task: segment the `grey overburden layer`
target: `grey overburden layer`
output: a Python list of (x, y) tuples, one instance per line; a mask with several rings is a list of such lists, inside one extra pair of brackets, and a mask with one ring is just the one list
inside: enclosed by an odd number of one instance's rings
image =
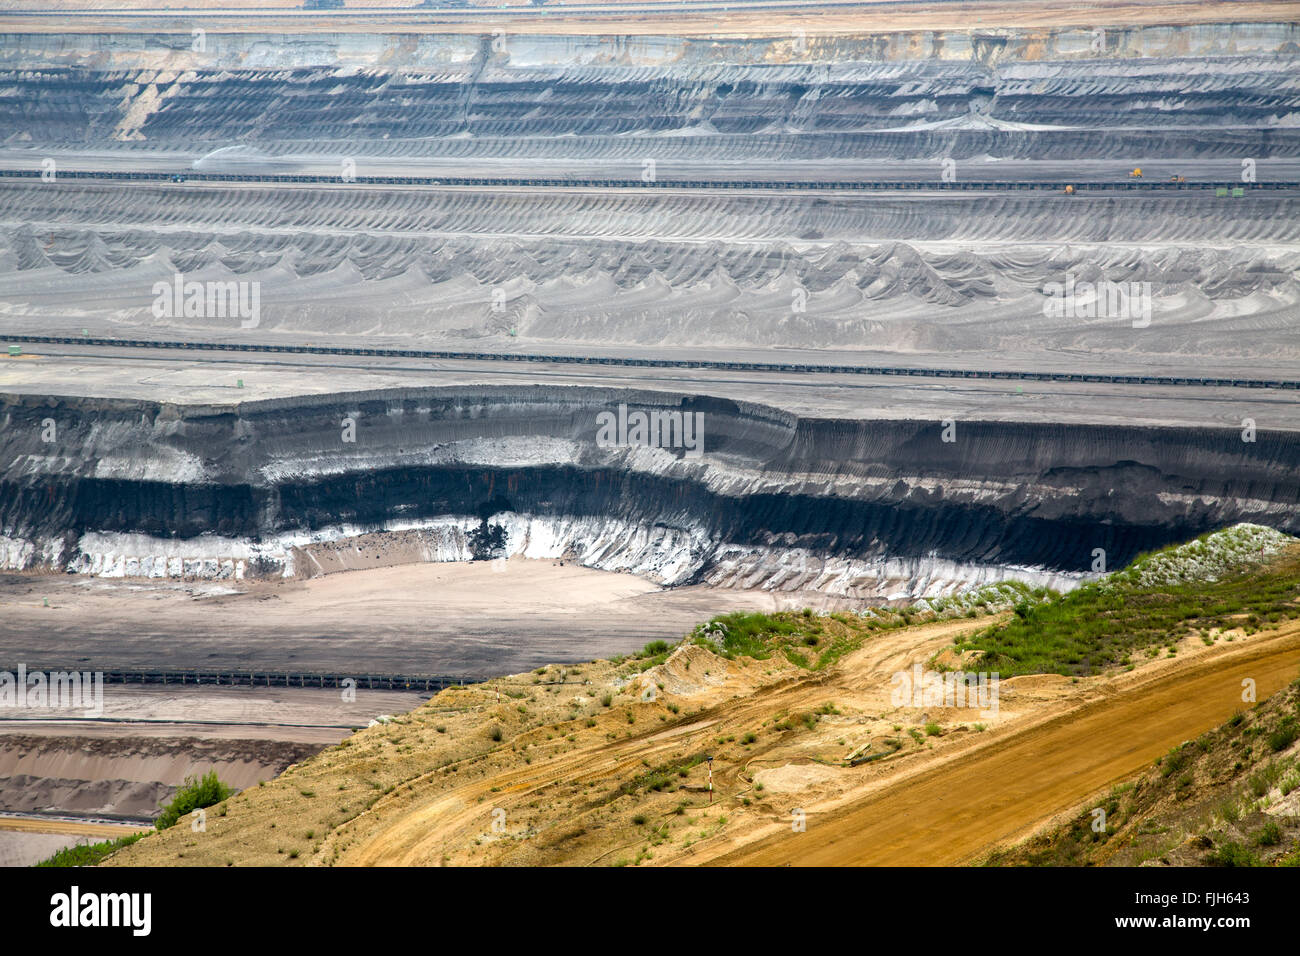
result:
[[(674, 38), (208, 34), (197, 52), (189, 34), (7, 35), (0, 43), (7, 94), (0, 98), (1, 167), (31, 169), (53, 162), (54, 179), (0, 184), (0, 299), (12, 330), (210, 336), (241, 331), (230, 315), (159, 315), (154, 285), (173, 280), (258, 283), (261, 304), (255, 332), (270, 339), (496, 349), (871, 352), (989, 365), (1189, 371), (1258, 366), (1273, 375), (1300, 363), (1296, 194), (1292, 192), (1088, 192), (1087, 182), (1123, 182), (1139, 166), (1145, 181), (1300, 181), (1298, 27), (1283, 23), (1061, 31), (1023, 30), (706, 40)], [(830, 194), (774, 192), (360, 186), (348, 175), (462, 176), (765, 180), (1027, 181), (1059, 186), (1047, 192)], [(60, 181), (57, 169), (337, 175), (334, 185), (296, 186)], [(1082, 291), (1067, 309), (1052, 310), (1051, 289), (1108, 282), (1139, 294), (1120, 311)]]

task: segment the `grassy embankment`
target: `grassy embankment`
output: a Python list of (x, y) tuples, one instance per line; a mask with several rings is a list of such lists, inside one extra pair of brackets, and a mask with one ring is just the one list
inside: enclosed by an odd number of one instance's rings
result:
[(1004, 624), (994, 625), (957, 644), (957, 651), (975, 651), (968, 665), (975, 670), (997, 671), (1003, 678), (1024, 674), (1053, 673), (1071, 676), (1092, 676), (1112, 667), (1133, 667), (1138, 656), (1176, 655), (1178, 642), (1192, 635), (1209, 644), (1276, 628), (1281, 622), (1300, 616), (1300, 554), (1283, 535), (1243, 525), (1141, 557), (1124, 569), (1046, 602), (1017, 604), (1014, 618)]

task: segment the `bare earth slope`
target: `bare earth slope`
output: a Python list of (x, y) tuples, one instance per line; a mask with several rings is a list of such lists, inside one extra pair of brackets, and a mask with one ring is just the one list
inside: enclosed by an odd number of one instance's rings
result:
[(1290, 627), (1283, 636), (1231, 653), (1209, 656), (1145, 679), (1110, 688), (1115, 695), (1084, 706), (1014, 737), (1001, 747), (991, 746), (827, 816), (805, 834), (784, 835), (715, 858), (720, 865), (950, 865), (972, 860), (985, 848), (1019, 836), (1047, 818), (1078, 805), (1087, 796), (1131, 775), (1191, 734), (1220, 722), (1241, 708), (1241, 679), (1254, 678), (1261, 694), (1272, 694), (1300, 675), (1300, 627)]

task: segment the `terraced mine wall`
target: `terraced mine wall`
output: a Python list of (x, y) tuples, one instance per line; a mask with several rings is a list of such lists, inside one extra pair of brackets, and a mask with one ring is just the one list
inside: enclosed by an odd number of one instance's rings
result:
[[(341, 184), (288, 189), (236, 184), (186, 185), (61, 181), (11, 181), (0, 187), (0, 302), (9, 303), (7, 330), (41, 334), (85, 327), (129, 338), (169, 338), (180, 328), (202, 337), (239, 330), (227, 316), (154, 318), (155, 284), (185, 278), (260, 283), (260, 329), (291, 343), (348, 335), (358, 344), (489, 351), (501, 344), (572, 353), (596, 343), (622, 347), (884, 349), (970, 354), (982, 364), (990, 351), (1017, 353), (1016, 365), (1031, 368), (1025, 353), (1043, 352), (1053, 369), (1063, 354), (1112, 354), (1107, 370), (1142, 371), (1145, 354), (1189, 356), (1212, 377), (1291, 377), (1229, 373), (1204, 357), (1254, 358), (1258, 369), (1300, 359), (1297, 338), (1300, 198), (1253, 189), (1240, 199), (1216, 199), (1213, 192), (1108, 193), (1087, 199), (1019, 193), (938, 196), (731, 192), (613, 191), (598, 193), (368, 189)], [(1072, 277), (1150, 283), (1152, 316), (1144, 329), (1125, 317), (1046, 316), (1044, 288)]]
[[(497, 343), (570, 353), (587, 348), (860, 349), (975, 356), (1011, 352), (1022, 369), (1087, 355), (1109, 368), (1202, 366), (1220, 377), (1288, 377), (1240, 370), (1299, 361), (1300, 265), (1295, 191), (1218, 193), (1204, 183), (1238, 181), (1248, 160), (1260, 183), (1300, 180), (1300, 25), (1291, 23), (1129, 28), (1097, 23), (1097, 30), (987, 30), (751, 38), (408, 34), (207, 34), (199, 51), (190, 32), (0, 36), (0, 167), (44, 173), (43, 160), (58, 164), (54, 180), (8, 180), (0, 188), (0, 299), (10, 330), (160, 337), (159, 330), (210, 335), (234, 329), (227, 317), (154, 316), (152, 288), (175, 277), (260, 284), (261, 329), (290, 343), (362, 335), (367, 343), (482, 350)], [(903, 180), (937, 182), (948, 159), (962, 183), (1016, 179), (1048, 187), (1039, 192), (828, 194), (737, 189), (526, 189), (382, 186), (342, 175), (637, 180), (652, 170), (657, 182)], [(1045, 316), (1045, 289), (1071, 280), (1148, 283), (1152, 314), (1149, 326), (1113, 316)], [(339, 177), (330, 183), (110, 182), (69, 178), (82, 171)], [(1146, 168), (1146, 184), (1185, 176), (1189, 190), (1089, 193), (1086, 181), (1125, 184), (1134, 165)]]
[[(207, 33), (198, 48), (190, 32), (80, 35), (11, 34), (0, 38), (0, 127), (8, 143), (178, 145), (185, 149), (259, 143), (273, 153), (348, 147), (379, 155), (648, 157), (691, 156), (716, 159), (905, 156), (1089, 157), (1139, 155), (1294, 155), (1300, 31), (1297, 23), (1207, 24), (1182, 27), (1121, 27), (1100, 22), (1092, 30), (1016, 30), (729, 38), (491, 35), (388, 33), (303, 36)], [(1249, 127), (1272, 128), (1261, 139)]]
[[(315, 554), (331, 553), (334, 567), (358, 567), (356, 541), (417, 540), (411, 560), (490, 559), (510, 554), (571, 559), (593, 567), (631, 571), (667, 585), (700, 582), (742, 587), (797, 587), (853, 596), (931, 593), (1011, 575), (1063, 586), (1094, 570), (1099, 548), (1111, 569), (1146, 550), (1242, 520), (1300, 532), (1300, 435), (1262, 431), (1246, 442), (1238, 428), (1115, 428), (996, 422), (804, 420), (778, 409), (701, 396), (588, 388), (484, 386), (360, 393), (205, 407), (81, 399), (4, 398), (0, 411), (0, 521), (3, 567), (121, 576), (232, 578), (315, 573)], [(607, 426), (621, 414), (634, 424), (636, 412), (689, 416), (701, 439), (697, 455), (689, 432), (665, 431), (668, 448)]]

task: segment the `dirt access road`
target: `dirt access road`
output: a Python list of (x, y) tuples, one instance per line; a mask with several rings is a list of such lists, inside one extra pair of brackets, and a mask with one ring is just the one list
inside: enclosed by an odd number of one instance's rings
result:
[[(1212, 727), (1241, 708), (1241, 679), (1253, 677), (1261, 700), (1300, 674), (1300, 624), (1292, 623), (1275, 635), (1206, 647), (1186, 641), (1178, 658), (1153, 661), (1130, 673), (1073, 683), (1063, 678), (1021, 677), (1007, 683), (1001, 714), (984, 735), (950, 735), (936, 750), (917, 753), (900, 765), (817, 771), (838, 777), (833, 787), (799, 795), (807, 810), (808, 832), (792, 835), (788, 815), (744, 810), (727, 797), (752, 792), (749, 776), (761, 765), (808, 771), (807, 751), (781, 746), (741, 766), (724, 754), (714, 770), (730, 821), (723, 832), (684, 851), (669, 844), (656, 849), (657, 863), (745, 865), (951, 864), (970, 860), (995, 844), (1015, 840), (1144, 767), (1169, 748)], [(348, 865), (428, 865), (475, 843), (483, 829), (483, 798), (518, 813), (539, 801), (549, 807), (539, 822), (580, 812), (559, 794), (567, 787), (608, 787), (672, 758), (673, 753), (712, 745), (720, 736), (742, 734), (767, 720), (834, 699), (844, 710), (906, 721), (888, 705), (890, 674), (939, 651), (972, 622), (951, 621), (880, 636), (821, 674), (757, 676), (761, 668), (738, 666), (725, 683), (704, 696), (709, 704), (703, 720), (651, 734), (585, 746), (526, 766), (516, 761), (453, 788), (408, 799), (387, 797), (361, 818), (338, 862)], [(611, 844), (598, 855), (476, 860), (452, 857), (452, 862), (602, 864), (628, 848)], [(846, 732), (843, 727), (826, 729), (832, 739)], [(930, 714), (945, 724), (954, 715)]]
[(1241, 701), (1243, 678), (1254, 678), (1259, 701), (1273, 694), (1300, 674), (1300, 628), (1291, 626), (1279, 636), (1230, 653), (1209, 655), (1151, 676), (1109, 698), (1084, 705), (1003, 741), (985, 746), (888, 787), (819, 820), (810, 819), (806, 833), (779, 833), (711, 860), (710, 865), (807, 866), (870, 865), (952, 865), (973, 860), (997, 844), (1015, 840), (1143, 768), (1172, 747), (1211, 728), (1248, 706)]
[(0, 816), (0, 831), (9, 831), (27, 833), (54, 834), (83, 836), (99, 839), (115, 839), (151, 828), (133, 824), (121, 824), (74, 821), (51, 818), (11, 816)]
[[(434, 865), (455, 849), (473, 845), (481, 833), (484, 818), (483, 799), (489, 797), (515, 815), (531, 802), (544, 798), (549, 803), (549, 820), (576, 818), (588, 798), (582, 790), (574, 803), (566, 804), (554, 795), (572, 785), (616, 786), (652, 765), (663, 763), (682, 751), (701, 748), (720, 736), (742, 734), (776, 714), (819, 705), (832, 697), (847, 704), (851, 700), (878, 710), (888, 708), (889, 675), (950, 645), (953, 635), (978, 626), (961, 619), (885, 633), (851, 654), (829, 672), (810, 673), (773, 661), (725, 665), (727, 677), (682, 700), (704, 708), (698, 721), (609, 741), (603, 731), (622, 722), (624, 707), (615, 707), (601, 715), (592, 743), (545, 760), (535, 753), (528, 763), (517, 757), (474, 780), (406, 802), (398, 794), (383, 798), (357, 820), (339, 862), (345, 865)], [(720, 793), (733, 793), (749, 785), (741, 779), (742, 767), (733, 760), (720, 756), (714, 773)], [(588, 865), (602, 861), (619, 847), (606, 845), (590, 857), (518, 861)], [(709, 662), (699, 662), (694, 672), (703, 673)]]

